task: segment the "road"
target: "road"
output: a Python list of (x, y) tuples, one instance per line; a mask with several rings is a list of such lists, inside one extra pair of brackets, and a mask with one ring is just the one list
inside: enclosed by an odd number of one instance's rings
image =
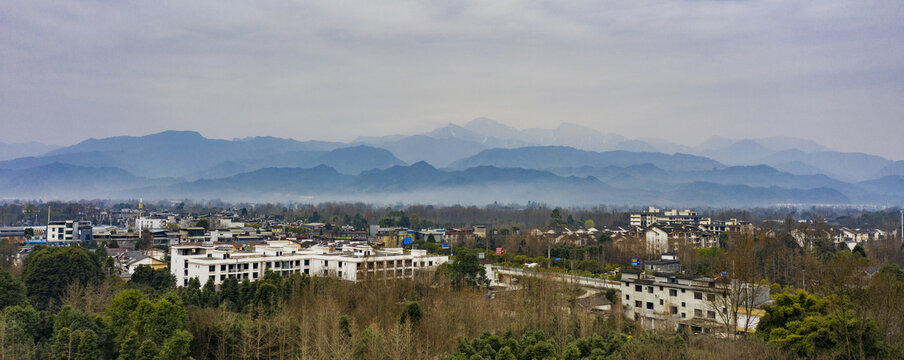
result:
[(549, 272), (543, 272), (490, 265), (485, 265), (487, 276), (491, 281), (491, 285), (506, 285), (498, 283), (499, 275), (521, 276), (544, 277), (559, 281), (573, 283), (587, 288), (606, 289), (619, 289), (619, 282), (587, 277)]

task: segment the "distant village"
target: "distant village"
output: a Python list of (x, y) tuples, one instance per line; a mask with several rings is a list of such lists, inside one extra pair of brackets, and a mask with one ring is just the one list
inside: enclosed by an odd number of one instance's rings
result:
[[(448, 249), (452, 246), (478, 246), (489, 236), (523, 235), (521, 230), (488, 230), (486, 225), (451, 228), (411, 229), (405, 227), (372, 225), (357, 228), (351, 224), (329, 224), (321, 222), (284, 222), (275, 218), (245, 219), (238, 214), (225, 210), (215, 214), (189, 215), (166, 213), (143, 213), (141, 209), (125, 209), (102, 214), (114, 225), (95, 224), (77, 219), (49, 222), (44, 226), (0, 227), (0, 238), (18, 245), (20, 256), (25, 256), (31, 247), (38, 245), (55, 246), (79, 245), (88, 247), (103, 246), (109, 254), (120, 260), (121, 273), (125, 275), (132, 274), (137, 266), (166, 267), (169, 249), (197, 246), (216, 246), (220, 248), (244, 249), (274, 241), (280, 241), (305, 249), (321, 247), (338, 251), (344, 248), (365, 246), (382, 249), (409, 248), (415, 242), (430, 242)], [(728, 232), (752, 233), (759, 229), (754, 224), (736, 219), (714, 219), (701, 217), (695, 210), (666, 210), (651, 207), (629, 214), (629, 226), (606, 227), (581, 224), (572, 227), (566, 226), (537, 227), (524, 231), (525, 235), (543, 239), (553, 245), (567, 244), (577, 246), (593, 244), (603, 236), (617, 243), (643, 246), (649, 254), (673, 253), (680, 245), (698, 248), (720, 247), (720, 234)], [(898, 230), (836, 228), (828, 226), (820, 230), (793, 230), (789, 233), (801, 247), (811, 246), (811, 241), (818, 238), (830, 238), (837, 245), (851, 249), (864, 242), (898, 236)]]
[[(485, 225), (449, 228), (412, 229), (400, 226), (337, 224), (301, 221), (287, 222), (274, 218), (248, 218), (229, 210), (203, 215), (191, 215), (143, 211), (143, 204), (137, 209), (125, 209), (101, 214), (113, 225), (96, 224), (78, 219), (49, 221), (44, 226), (0, 227), (0, 239), (17, 246), (16, 259), (22, 261), (35, 246), (103, 248), (116, 262), (120, 277), (127, 280), (143, 265), (155, 270), (166, 269), (174, 276), (176, 286), (188, 286), (191, 282), (220, 284), (228, 278), (255, 281), (269, 271), (285, 276), (291, 274), (329, 277), (354, 282), (376, 279), (411, 279), (417, 271), (433, 269), (454, 261), (454, 249), (462, 247), (487, 250), (490, 255), (479, 253), (491, 288), (501, 290), (517, 288), (519, 277), (537, 275), (530, 268), (543, 268), (543, 264), (525, 263), (515, 266), (500, 261), (507, 250), (496, 241), (491, 249), (488, 239), (515, 235), (529, 237), (553, 247), (562, 245), (585, 247), (607, 240), (618, 246), (643, 247), (645, 255), (603, 276), (556, 275), (602, 292), (577, 302), (588, 311), (612, 311), (613, 303), (621, 303), (624, 314), (650, 329), (686, 325), (695, 332), (725, 332), (727, 305), (718, 298), (742, 288), (746, 301), (739, 314), (735, 303), (731, 324), (737, 325), (740, 317), (745, 326), (737, 326), (737, 332), (747, 332), (754, 328), (763, 312), (758, 307), (769, 300), (769, 288), (761, 285), (734, 282), (726, 284), (714, 278), (685, 275), (681, 270), (677, 248), (718, 248), (726, 234), (761, 232), (756, 224), (736, 219), (714, 219), (702, 217), (694, 210), (665, 210), (652, 207), (630, 213), (627, 226), (604, 227), (587, 222), (573, 226), (555, 225), (528, 229), (490, 229)], [(854, 249), (858, 244), (898, 236), (898, 232), (878, 229), (854, 229), (827, 226), (796, 228), (788, 232), (800, 247), (810, 247), (815, 239), (830, 239), (836, 247)], [(605, 291), (618, 291), (607, 297)]]

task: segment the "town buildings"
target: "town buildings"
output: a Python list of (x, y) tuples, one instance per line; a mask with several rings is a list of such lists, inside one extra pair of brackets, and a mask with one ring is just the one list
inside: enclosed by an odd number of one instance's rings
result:
[(272, 271), (284, 276), (291, 274), (305, 274), (313, 276), (327, 276), (355, 282), (370, 279), (383, 279), (412, 278), (416, 271), (433, 268), (449, 261), (447, 256), (428, 255), (426, 250), (405, 250), (401, 248), (376, 249), (364, 244), (353, 244), (344, 246), (340, 249), (329, 247), (317, 246), (305, 249), (295, 242), (279, 240), (249, 246), (240, 250), (231, 244), (219, 243), (189, 243), (172, 246), (170, 250), (171, 260), (171, 272), (176, 278), (177, 286), (186, 286), (190, 278), (197, 278), (203, 284), (210, 280), (218, 285), (228, 278), (256, 280), (263, 276), (266, 271)]

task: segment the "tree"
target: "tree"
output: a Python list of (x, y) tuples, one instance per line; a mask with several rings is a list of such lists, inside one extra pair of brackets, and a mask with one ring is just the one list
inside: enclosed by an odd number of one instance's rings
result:
[(407, 321), (413, 326), (417, 325), (417, 324), (423, 316), (423, 313), (418, 303), (416, 302), (409, 302), (405, 307), (402, 312), (400, 316), (400, 323), (403, 324)]
[(120, 359), (182, 359), (188, 354), (189, 346), (192, 336), (186, 331), (187, 317), (185, 309), (179, 301), (171, 301), (172, 297), (166, 296), (155, 301), (144, 299), (142, 293), (137, 290), (126, 290), (113, 300), (107, 312), (111, 329), (116, 336), (114, 341), (118, 350)]
[(175, 276), (166, 268), (157, 269), (155, 270), (149, 266), (145, 265), (139, 265), (133, 274), (129, 282), (132, 285), (155, 290), (159, 290), (171, 288), (175, 286)]
[(8, 306), (20, 305), (24, 303), (26, 299), (26, 289), (24, 283), (18, 279), (14, 277), (8, 272), (0, 267), (0, 311)]
[(350, 320), (347, 315), (344, 314), (339, 316), (339, 330), (341, 335), (348, 339), (352, 337)]
[(201, 227), (205, 229), (205, 230), (209, 230), (210, 228), (210, 223), (208, 219), (204, 218), (201, 219), (196, 222), (196, 227)]
[(38, 247), (25, 259), (22, 279), (25, 284), (31, 303), (40, 309), (54, 309), (60, 305), (59, 299), (70, 285), (77, 283), (83, 285), (100, 283), (105, 278), (98, 258), (88, 250), (78, 247), (53, 248), (49, 247)]
[(556, 208), (551, 211), (549, 218), (549, 226), (552, 227), (556, 227), (561, 225), (562, 223), (562, 219), (561, 212), (559, 208)]
[(852, 253), (855, 254), (859, 255), (865, 258), (867, 257), (866, 252), (864, 248), (861, 244), (858, 244), (853, 248)]
[(584, 221), (584, 228), (589, 229), (595, 227), (595, 223), (593, 220), (589, 219), (588, 219)]
[(230, 311), (236, 312), (240, 312), (242, 308), (241, 295), (239, 289), (239, 284), (236, 278), (227, 278), (220, 284), (219, 303), (220, 304)]
[(200, 305), (204, 307), (216, 307), (219, 305), (219, 301), (218, 296), (216, 290), (216, 285), (214, 284), (214, 280), (209, 278), (203, 287), (201, 292)]
[(453, 283), (457, 286), (479, 286), (490, 283), (486, 276), (485, 269), (480, 263), (475, 251), (464, 249), (460, 249), (455, 256), (455, 258), (450, 268), (450, 273)]
[(146, 231), (141, 233), (135, 244), (135, 250), (143, 250), (148, 249), (152, 247), (154, 243), (153, 235), (149, 232)]

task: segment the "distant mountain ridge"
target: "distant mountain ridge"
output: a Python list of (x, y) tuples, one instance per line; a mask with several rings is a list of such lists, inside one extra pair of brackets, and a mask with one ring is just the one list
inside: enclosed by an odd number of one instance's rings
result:
[(271, 137), (259, 137), (231, 140), (208, 139), (193, 131), (166, 131), (140, 137), (124, 136), (101, 139), (89, 139), (75, 145), (54, 150), (43, 156), (21, 158), (0, 162), (0, 168), (13, 169), (23, 169), (55, 163), (61, 163), (89, 167), (118, 167), (138, 176), (150, 178), (163, 177), (178, 177), (197, 178), (207, 176), (223, 176), (274, 165), (271, 163), (283, 161), (285, 166), (314, 166), (320, 164), (328, 164), (344, 171), (355, 173), (374, 167), (388, 167), (404, 163), (385, 150), (370, 147), (341, 150), (347, 144), (316, 141), (299, 142), (295, 140)]
[(656, 139), (636, 140), (567, 123), (548, 129), (516, 129), (491, 119), (479, 118), (462, 125), (451, 124), (419, 135), (398, 135), (382, 137), (361, 137), (352, 143), (305, 141), (273, 137), (251, 137), (231, 140), (209, 139), (194, 131), (169, 131), (143, 136), (123, 136), (87, 140), (72, 146), (54, 149), (43, 154), (0, 161), (0, 198), (36, 197), (46, 199), (110, 198), (140, 196), (164, 198), (240, 199), (244, 201), (323, 200), (431, 202), (512, 202), (543, 201), (560, 205), (613, 203), (620, 204), (660, 204), (755, 206), (784, 203), (841, 204), (904, 204), (904, 161), (893, 161), (869, 154), (836, 152), (809, 140), (787, 137), (733, 140), (714, 136), (695, 148)]
[(17, 143), (6, 143), (0, 142), (0, 161), (32, 156), (37, 156), (42, 155), (59, 148), (57, 145), (50, 145), (37, 142)]
[(660, 168), (668, 170), (704, 170), (720, 168), (725, 166), (717, 161), (695, 155), (679, 154), (667, 155), (662, 153), (617, 151), (601, 152), (590, 151), (561, 146), (533, 146), (513, 149), (493, 149), (483, 151), (474, 156), (457, 161), (450, 166), (454, 168), (465, 168), (479, 166), (518, 167), (530, 169), (548, 169), (558, 167), (569, 167), (592, 166), (598, 167), (615, 166), (625, 166), (648, 163)]

